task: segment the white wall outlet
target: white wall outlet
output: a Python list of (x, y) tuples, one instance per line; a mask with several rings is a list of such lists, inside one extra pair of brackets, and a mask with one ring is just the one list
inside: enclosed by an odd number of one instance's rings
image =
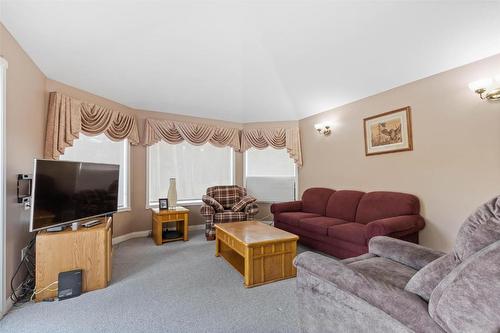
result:
[(23, 260), (28, 250), (28, 246), (24, 247), (21, 251), (21, 261)]

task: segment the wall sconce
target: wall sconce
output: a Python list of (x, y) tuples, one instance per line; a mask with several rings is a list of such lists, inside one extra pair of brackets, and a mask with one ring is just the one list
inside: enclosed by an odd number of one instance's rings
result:
[(332, 123), (328, 121), (326, 122), (324, 122), (316, 124), (314, 126), (318, 133), (326, 136), (331, 134), (331, 131)]
[(498, 75), (494, 78), (487, 78), (476, 81), (469, 84), (469, 88), (476, 93), (479, 94), (480, 98), (484, 100), (496, 101), (500, 101), (500, 75)]

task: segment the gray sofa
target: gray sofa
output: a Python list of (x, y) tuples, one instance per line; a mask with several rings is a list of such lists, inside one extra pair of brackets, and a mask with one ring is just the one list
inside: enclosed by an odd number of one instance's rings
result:
[(311, 252), (302, 253), (294, 260), (298, 270), (297, 281), (297, 292), (299, 300), (300, 325), (303, 332), (492, 332), (500, 332), (500, 196), (482, 206), (464, 222), (459, 231), (453, 251), (447, 254), (411, 243), (388, 237), (373, 237), (369, 243), (369, 253), (350, 259), (338, 260)]

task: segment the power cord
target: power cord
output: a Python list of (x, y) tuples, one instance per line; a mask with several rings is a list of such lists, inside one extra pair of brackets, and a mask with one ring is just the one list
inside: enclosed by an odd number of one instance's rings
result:
[(57, 284), (58, 284), (58, 281), (56, 280), (40, 290), (34, 290), (30, 298), (30, 301), (32, 301), (34, 296), (39, 294), (46, 290), (51, 291), (56, 291), (59, 289), (49, 289), (52, 285)]
[[(10, 282), (11, 291), (12, 293), (10, 297), (13, 302), (13, 305), (16, 306), (31, 301), (31, 299), (35, 289), (35, 255), (34, 250), (36, 237), (36, 233), (32, 240), (30, 240), (26, 248), (25, 254), (21, 261), (17, 267), (13, 276)], [(14, 281), (20, 272), (22, 267), (26, 268), (26, 273), (21, 284), (16, 288), (14, 288)]]

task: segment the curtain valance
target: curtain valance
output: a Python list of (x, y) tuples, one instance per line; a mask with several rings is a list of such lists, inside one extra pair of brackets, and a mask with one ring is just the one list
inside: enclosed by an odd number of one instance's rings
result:
[(47, 121), (45, 149), (44, 156), (50, 159), (58, 159), (60, 155), (64, 153), (65, 148), (73, 145), (74, 139), (78, 138), (80, 132), (90, 135), (97, 135), (103, 133), (112, 140), (117, 141), (128, 139), (131, 144), (135, 145), (139, 143), (139, 138), (137, 122), (134, 116), (129, 115), (98, 105), (81, 101), (57, 92), (51, 92), (49, 96), (49, 105)]
[(289, 155), (295, 162), (298, 166), (302, 166), (302, 161), (299, 130), (298, 128), (260, 128), (258, 129), (243, 129), (241, 137), (241, 151), (243, 152), (250, 148), (254, 147), (258, 149), (263, 149), (270, 146), (276, 149), (281, 149), (286, 148)]
[(185, 140), (194, 145), (202, 145), (208, 142), (218, 147), (229, 146), (239, 152), (240, 146), (239, 129), (227, 127), (217, 127), (204, 124), (171, 121), (167, 120), (146, 119), (145, 124), (143, 143), (147, 146), (153, 145), (163, 139), (168, 143), (175, 144)]

